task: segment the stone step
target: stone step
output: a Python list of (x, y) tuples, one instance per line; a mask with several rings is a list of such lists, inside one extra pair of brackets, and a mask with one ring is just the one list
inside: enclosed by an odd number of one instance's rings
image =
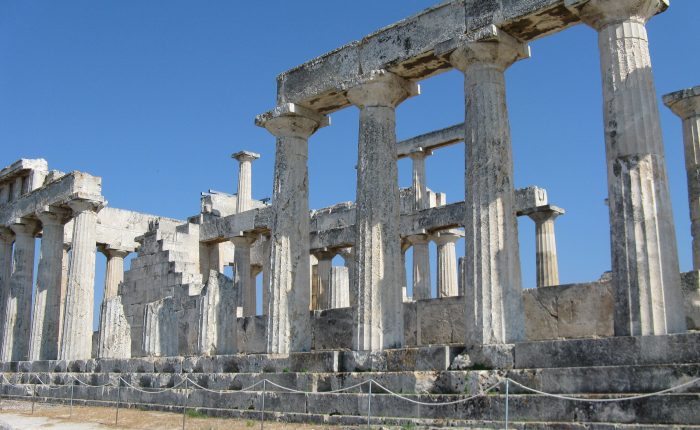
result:
[[(700, 425), (700, 394), (668, 394), (636, 400), (625, 400), (613, 403), (594, 403), (565, 400), (537, 395), (512, 394), (507, 397), (510, 421), (523, 423), (534, 422), (556, 423), (560, 422), (683, 425)], [(217, 409), (260, 410), (262, 406), (262, 394), (258, 392), (217, 393), (198, 389), (185, 390), (179, 389), (158, 393), (148, 393), (128, 387), (88, 387), (77, 385), (54, 388), (36, 386), (37, 397), (69, 398), (72, 390), (74, 399), (86, 399), (94, 401), (115, 401), (119, 392), (121, 404), (136, 403), (171, 405), (178, 406), (183, 405), (188, 391), (187, 404), (193, 408), (205, 407)], [(482, 396), (456, 404), (436, 406), (415, 404), (408, 400), (431, 403), (463, 400), (464, 396), (448, 395), (425, 395), (405, 394), (403, 398), (385, 394), (372, 394), (371, 399), (371, 414), (375, 417), (395, 417), (442, 420), (446, 422), (456, 420), (501, 421), (505, 415), (506, 397), (501, 394)], [(292, 414), (367, 417), (369, 394), (348, 393), (338, 394), (265, 392), (265, 407), (267, 411)], [(2, 395), (30, 396), (32, 391), (32, 385), (16, 387), (2, 385)]]

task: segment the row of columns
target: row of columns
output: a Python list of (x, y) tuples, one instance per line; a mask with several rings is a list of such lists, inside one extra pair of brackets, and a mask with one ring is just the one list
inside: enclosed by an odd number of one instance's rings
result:
[[(616, 335), (638, 335), (672, 333), (685, 330), (680, 295), (679, 267), (656, 97), (653, 85), (645, 22), (666, 5), (663, 0), (567, 0), (566, 5), (598, 32), (603, 86), (606, 150), (608, 170)], [(467, 343), (471, 345), (509, 343), (524, 340), (524, 316), (514, 195), (512, 147), (505, 92), (505, 70), (517, 60), (529, 57), (528, 46), (496, 28), (491, 36), (482, 40), (466, 41), (448, 54), (450, 63), (464, 74), (465, 108), (465, 210)], [(357, 175), (356, 258), (357, 308), (353, 337), (356, 350), (378, 350), (403, 345), (401, 253), (395, 129), (395, 107), (405, 99), (419, 92), (416, 84), (379, 69), (346, 90), (348, 100), (360, 109)], [(257, 118), (257, 124), (265, 127), (278, 138), (273, 195), (271, 302), (269, 316), (268, 352), (308, 351), (308, 236), (308, 214), (307, 139), (329, 119), (299, 105), (287, 104)], [(423, 157), (419, 153), (413, 157), (416, 188), (416, 208), (422, 208), (425, 200)], [(537, 225), (546, 239), (551, 224), (546, 218)], [(547, 240), (543, 239), (541, 252), (548, 253)], [(551, 274), (541, 273), (541, 278), (551, 283)], [(416, 277), (425, 280), (425, 267)], [(418, 237), (413, 246), (423, 246)]]
[[(48, 208), (36, 214), (36, 219), (23, 218), (8, 228), (0, 228), (0, 288), (2, 292), (2, 341), (0, 349), (0, 361), (67, 359), (85, 359), (91, 357), (92, 347), (95, 257), (97, 212), (101, 209), (103, 202), (91, 200), (74, 200), (67, 204), (68, 208)], [(116, 287), (123, 277), (123, 259), (125, 252), (115, 250), (108, 259), (105, 293), (105, 297), (116, 294)], [(34, 301), (32, 307), (33, 274), (35, 255), (35, 238), (40, 231), (42, 235)], [(71, 244), (70, 263), (67, 268), (67, 250), (64, 244), (64, 225), (73, 219), (73, 232)]]

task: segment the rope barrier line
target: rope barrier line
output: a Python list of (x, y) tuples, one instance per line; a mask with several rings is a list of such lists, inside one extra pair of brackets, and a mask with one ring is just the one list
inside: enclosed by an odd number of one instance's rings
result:
[(250, 391), (253, 388), (263, 383), (263, 379), (257, 382), (248, 387), (242, 388), (239, 390), (216, 390), (207, 388), (200, 385), (194, 381), (188, 376), (186, 379), (192, 384), (202, 390), (210, 392), (219, 394), (230, 393), (238, 393)]
[(177, 384), (172, 387), (170, 387), (163, 389), (149, 388), (158, 391), (149, 391), (145, 388), (137, 387), (133, 385), (120, 376), (119, 379), (127, 386), (137, 391), (150, 394), (159, 394), (165, 392), (174, 390), (185, 382), (188, 378), (184, 379)]
[(574, 397), (549, 393), (534, 389), (526, 386), (512, 379), (506, 378), (512, 383), (528, 391), (545, 396), (564, 400), (586, 402), (596, 403), (625, 401), (634, 400), (651, 397), (675, 391), (685, 387), (693, 385), (700, 381), (700, 377), (670, 388), (665, 389), (657, 392), (624, 397), (606, 398), (593, 399), (589, 398)]
[(394, 392), (385, 387), (376, 381), (375, 380), (371, 380), (373, 384), (386, 391), (393, 396), (409, 402), (415, 404), (426, 406), (444, 406), (457, 404), (466, 402), (476, 398), (481, 397), (485, 395), (493, 389), (505, 381), (500, 381), (478, 394), (465, 398), (453, 401), (447, 402), (423, 402), (411, 399)]

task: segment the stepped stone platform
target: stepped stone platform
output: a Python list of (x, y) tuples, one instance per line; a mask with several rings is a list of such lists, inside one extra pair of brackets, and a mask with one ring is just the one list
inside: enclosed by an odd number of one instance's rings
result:
[[(690, 383), (700, 378), (700, 332), (675, 335), (527, 342), (498, 349), (497, 356), (510, 356), (511, 367), (491, 369), (479, 362), (470, 362), (469, 354), (477, 356), (494, 352), (481, 349), (477, 355), (462, 346), (438, 346), (390, 350), (369, 354), (338, 350), (278, 355), (264, 354), (199, 357), (164, 357), (62, 361), (10, 362), (0, 364), (5, 379), (0, 390), (3, 397), (30, 399), (34, 389), (38, 401), (67, 402), (72, 398), (78, 404), (115, 406), (118, 398), (121, 407), (137, 407), (161, 410), (181, 411), (184, 404), (205, 414), (260, 419), (264, 379), (265, 412), (267, 418), (286, 421), (352, 425), (366, 424), (371, 380), (371, 422), (385, 425), (414, 425), (439, 427), (502, 428), (507, 402), (510, 428), (533, 429), (700, 428), (700, 382)], [(655, 393), (687, 383), (679, 390), (624, 401), (626, 397)], [(620, 398), (614, 402), (575, 401), (552, 396), (566, 396), (586, 400)], [(543, 392), (549, 395), (533, 393), (522, 386)], [(507, 397), (505, 379), (509, 380)], [(429, 403), (451, 403), (438, 406)]]

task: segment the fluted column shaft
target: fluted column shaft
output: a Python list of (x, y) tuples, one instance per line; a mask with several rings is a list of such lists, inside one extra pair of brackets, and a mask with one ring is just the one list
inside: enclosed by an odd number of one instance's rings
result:
[(559, 280), (558, 261), (554, 223), (557, 217), (563, 213), (563, 210), (552, 206), (544, 206), (526, 214), (535, 222), (536, 236), (535, 244), (536, 248), (536, 283), (537, 287), (555, 286), (560, 284)]
[(103, 252), (107, 258), (105, 280), (104, 294), (103, 301), (115, 297), (118, 293), (119, 284), (123, 282), (124, 276), (124, 259), (130, 252), (126, 250), (107, 249)]
[(666, 95), (663, 99), (665, 104), (682, 119), (685, 161), (688, 189), (688, 197), (691, 223), (693, 266), (693, 270), (700, 271), (700, 86), (691, 88)]
[(356, 254), (358, 293), (358, 303), (354, 326), (353, 343), (354, 350), (373, 351), (403, 346), (403, 313), (401, 283), (401, 257), (399, 227), (399, 197), (397, 163), (398, 158), (395, 131), (395, 107), (406, 98), (418, 92), (416, 85), (385, 71), (374, 71), (361, 83), (348, 91), (348, 100), (360, 108), (356, 203)]
[(322, 252), (315, 252), (314, 255), (318, 261), (316, 274), (317, 278), (316, 283), (317, 287), (316, 304), (315, 310), (331, 309), (332, 305), (331, 280), (332, 262), (335, 252), (331, 251), (324, 251)]
[(67, 220), (65, 214), (61, 213), (44, 212), (37, 215), (42, 225), (42, 233), (36, 290), (29, 351), (29, 360), (55, 360), (58, 356), (62, 296), (61, 284), (62, 278), (64, 238), (64, 224)]
[(408, 241), (412, 244), (413, 254), (412, 269), (413, 267), (413, 300), (419, 300), (430, 299), (432, 295), (431, 286), (430, 261), (429, 247), (430, 241), (428, 235), (415, 235), (408, 237)]
[(89, 201), (74, 201), (69, 204), (74, 214), (73, 227), (71, 261), (69, 269), (60, 353), (58, 359), (69, 360), (90, 359), (92, 350), (94, 291), (95, 260), (96, 248), (96, 228), (97, 212), (101, 207), (101, 202)]
[(664, 334), (685, 331), (676, 240), (658, 111), (645, 24), (647, 20), (665, 6), (666, 2), (658, 0), (591, 0), (580, 4), (580, 15), (582, 20), (597, 30), (602, 74), (611, 238), (612, 265), (615, 305), (614, 331), (617, 336)]
[(349, 283), (348, 285), (349, 278), (348, 274), (349, 274), (347, 267), (332, 267), (331, 272), (329, 308), (342, 308), (350, 306), (349, 297)]
[(412, 152), (410, 156), (412, 160), (412, 187), (414, 194), (414, 203), (413, 210), (418, 211), (429, 208), (429, 198), (427, 190), (425, 161), (427, 155), (425, 151), (421, 150), (421, 151)]
[(255, 283), (251, 281), (251, 246), (255, 239), (247, 236), (241, 236), (230, 239), (234, 245), (234, 284), (242, 299), (243, 316), (256, 316), (257, 302)]
[(271, 242), (269, 236), (264, 236), (262, 248), (263, 250), (263, 259), (262, 292), (262, 298), (263, 302), (262, 307), (262, 311), (263, 315), (267, 315), (268, 313), (270, 290), (270, 264)]
[(506, 104), (504, 71), (512, 62), (529, 55), (528, 48), (500, 30), (495, 37), (488, 41), (467, 43), (451, 54), (451, 63), (465, 74), (464, 86), (466, 111), (465, 130), (466, 168), (465, 173), (465, 242), (468, 261), (466, 273), (467, 327), (467, 345), (511, 343), (524, 339), (524, 310), (522, 300), (517, 223), (514, 205), (513, 165), (510, 129)]
[(357, 292), (356, 271), (355, 252), (353, 247), (349, 247), (341, 250), (340, 253), (344, 260), (344, 264), (347, 269), (348, 276), (349, 296), (349, 306), (354, 308), (357, 304)]
[(271, 282), (269, 299), (267, 352), (284, 354), (294, 351), (307, 351), (311, 349), (310, 300), (308, 174), (308, 138), (320, 127), (327, 124), (327, 118), (307, 109), (291, 104), (286, 104), (267, 114), (257, 117), (257, 124), (263, 126), (277, 137), (274, 182), (273, 186), (270, 264)]
[(5, 329), (2, 348), (2, 361), (13, 361), (28, 360), (28, 355), (31, 323), (30, 318), (31, 312), (35, 247), (35, 236), (38, 229), (38, 222), (31, 220), (24, 221), (20, 224), (14, 224), (10, 227), (15, 235), (15, 240), (13, 256), (13, 269), (9, 282), (9, 289), (5, 309)]
[(231, 156), (239, 161), (239, 168), (237, 194), (237, 211), (238, 213), (246, 211), (252, 208), (252, 161), (259, 158), (259, 154), (246, 151), (241, 151)]
[(450, 231), (444, 231), (434, 235), (433, 240), (437, 246), (437, 284), (438, 298), (458, 296), (458, 275), (456, 251), (456, 242), (460, 239), (461, 234)]
[(6, 314), (5, 310), (10, 292), (10, 279), (12, 271), (12, 254), (14, 237), (14, 233), (8, 228), (4, 227), (0, 227), (0, 354), (2, 347), (2, 339), (4, 338)]

